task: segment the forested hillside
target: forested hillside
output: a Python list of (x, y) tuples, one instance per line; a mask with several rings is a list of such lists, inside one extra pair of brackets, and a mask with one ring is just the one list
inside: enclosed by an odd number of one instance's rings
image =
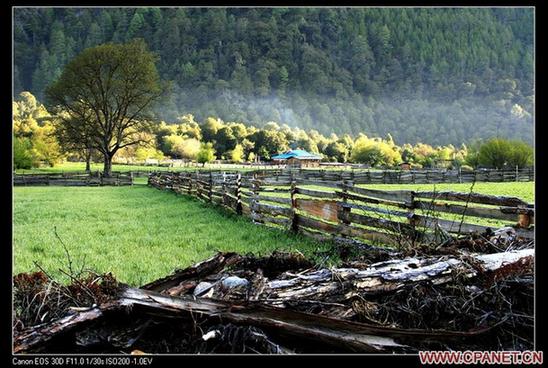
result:
[(240, 122), (260, 126), (272, 121), (307, 130), (315, 129), (324, 134), (364, 133), (370, 136), (392, 135), (397, 143), (457, 144), (496, 135), (533, 141), (534, 88), (533, 9), (464, 9), (290, 8), (258, 9), (248, 8), (212, 9), (192, 8), (27, 9), (19, 8), (14, 10), (15, 94), (29, 90), (41, 101), (46, 86), (60, 75), (64, 65), (84, 48), (107, 42), (123, 42), (136, 37), (143, 38), (159, 57), (157, 65), (163, 79), (174, 81), (171, 93), (157, 108), (158, 118), (172, 123), (185, 114), (192, 113), (199, 122), (213, 115), (229, 122)]

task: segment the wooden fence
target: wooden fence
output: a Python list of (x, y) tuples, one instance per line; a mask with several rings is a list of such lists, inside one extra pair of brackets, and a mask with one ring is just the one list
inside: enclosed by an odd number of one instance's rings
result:
[(436, 170), (432, 169), (420, 170), (342, 170), (308, 169), (292, 169), (272, 171), (272, 175), (298, 176), (303, 179), (310, 180), (335, 181), (350, 180), (357, 184), (425, 184), (448, 183), (496, 182), (534, 181), (534, 168), (521, 168), (523, 169), (505, 170), (480, 170), (472, 171), (450, 170)]
[(364, 188), (358, 182), (346, 178), (339, 181), (327, 180), (315, 180), (290, 173), (281, 175), (229, 172), (198, 172), (156, 173), (149, 176), (149, 185), (197, 197), (208, 202), (216, 203), (237, 213), (250, 217), (254, 222), (299, 232), (320, 240), (349, 240), (386, 245), (404, 246), (433, 241), (437, 242), (459, 234), (484, 233), (505, 226), (512, 226), (519, 236), (534, 240), (534, 205), (513, 197), (504, 197), (472, 193), (440, 192), (424, 192), (405, 190), (376, 190)]
[[(245, 172), (242, 171), (242, 175), (266, 175), (283, 179), (292, 177), (315, 182), (320, 181), (340, 182), (344, 180), (349, 180), (356, 184), (426, 184), (488, 182), (526, 182), (534, 180), (534, 168), (525, 168), (517, 170), (484, 170), (470, 171), (448, 170), (366, 170), (303, 169), (293, 168), (291, 169), (258, 169)], [(207, 169), (198, 171), (216, 173), (237, 172), (220, 169)], [(147, 176), (151, 173), (146, 171), (135, 172), (134, 176)]]
[(102, 173), (98, 171), (93, 173), (79, 172), (56, 173), (38, 174), (14, 174), (13, 179), (13, 185), (16, 186), (116, 186), (133, 185), (133, 175), (130, 173), (113, 172), (111, 177), (104, 177)]

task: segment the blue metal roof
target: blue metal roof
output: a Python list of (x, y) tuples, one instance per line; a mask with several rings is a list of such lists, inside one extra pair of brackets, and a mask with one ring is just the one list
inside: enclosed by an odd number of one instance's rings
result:
[(308, 152), (304, 150), (291, 150), (280, 154), (274, 155), (270, 158), (275, 159), (281, 159), (298, 158), (321, 159), (321, 156), (315, 155)]

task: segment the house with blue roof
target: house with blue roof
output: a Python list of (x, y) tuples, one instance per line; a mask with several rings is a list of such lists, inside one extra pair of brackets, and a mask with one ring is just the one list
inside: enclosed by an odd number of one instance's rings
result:
[(285, 164), (289, 167), (318, 167), (323, 157), (308, 152), (304, 150), (297, 149), (295, 150), (290, 150), (283, 153), (271, 156), (271, 159), (278, 164)]

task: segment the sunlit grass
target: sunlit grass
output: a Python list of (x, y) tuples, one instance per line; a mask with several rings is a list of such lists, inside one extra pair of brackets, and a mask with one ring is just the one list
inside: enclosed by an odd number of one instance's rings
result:
[(136, 286), (151, 281), (211, 256), (218, 251), (233, 251), (241, 253), (268, 254), (274, 250), (298, 250), (310, 256), (315, 250), (327, 247), (308, 238), (253, 224), (248, 219), (184, 196), (178, 196), (173, 193), (138, 185), (130, 187), (14, 187), (14, 216), (13, 223), (14, 273), (36, 270), (33, 260), (37, 262), (48, 272), (60, 278), (59, 268), (67, 269), (68, 265), (65, 253), (61, 244), (54, 234), (54, 227), (71, 254), (75, 268), (79, 267), (85, 258), (85, 266), (100, 272), (112, 271), (120, 280)]

